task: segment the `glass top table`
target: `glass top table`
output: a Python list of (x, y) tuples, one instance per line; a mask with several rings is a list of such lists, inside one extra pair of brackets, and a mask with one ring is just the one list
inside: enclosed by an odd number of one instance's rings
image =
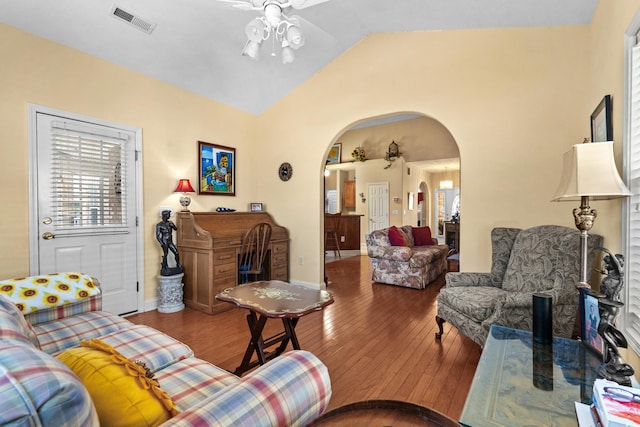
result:
[(460, 419), (462, 425), (472, 427), (495, 426), (577, 426), (574, 402), (591, 403), (592, 387), (597, 376), (596, 371), (602, 362), (602, 358), (579, 341), (554, 337), (552, 347), (534, 343), (531, 332), (493, 325), (491, 329), (475, 373)]

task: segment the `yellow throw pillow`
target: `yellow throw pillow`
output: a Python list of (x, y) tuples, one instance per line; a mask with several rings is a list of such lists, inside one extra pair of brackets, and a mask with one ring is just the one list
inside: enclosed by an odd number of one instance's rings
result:
[(82, 341), (81, 347), (66, 350), (57, 357), (79, 377), (91, 396), (102, 426), (157, 426), (178, 413), (174, 403), (144, 366), (133, 362), (122, 355), (106, 343), (96, 339), (89, 341)]

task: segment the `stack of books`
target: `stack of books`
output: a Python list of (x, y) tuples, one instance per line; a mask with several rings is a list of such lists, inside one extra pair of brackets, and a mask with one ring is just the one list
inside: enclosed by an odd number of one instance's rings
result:
[(614, 382), (602, 379), (598, 379), (594, 382), (593, 391), (593, 403), (591, 407), (576, 403), (576, 412), (580, 427), (640, 427), (640, 389), (631, 387), (622, 386)]

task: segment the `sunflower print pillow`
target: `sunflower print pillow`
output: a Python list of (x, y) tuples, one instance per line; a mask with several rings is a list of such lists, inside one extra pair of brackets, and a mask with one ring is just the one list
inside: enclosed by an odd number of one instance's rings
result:
[(23, 314), (26, 314), (40, 310), (76, 302), (99, 294), (100, 290), (89, 275), (81, 273), (70, 272), (45, 275), (32, 276), (24, 278), (12, 279), (0, 281), (0, 294), (7, 298), (15, 304)]

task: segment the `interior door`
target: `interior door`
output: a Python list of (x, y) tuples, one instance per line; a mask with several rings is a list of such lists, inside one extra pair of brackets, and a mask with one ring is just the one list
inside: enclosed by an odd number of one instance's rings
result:
[(103, 292), (103, 309), (118, 314), (134, 312), (138, 310), (137, 279), (137, 260), (135, 160), (135, 132), (128, 130), (37, 112), (36, 117), (36, 150), (34, 176), (37, 205), (37, 228), (32, 226), (32, 233), (38, 232), (30, 241), (37, 242), (36, 252), (37, 266), (32, 266), (32, 275), (69, 271), (82, 272), (98, 278)]
[(368, 210), (369, 222), (368, 233), (389, 227), (389, 185), (386, 181), (385, 183), (370, 183), (368, 186), (368, 201), (369, 199)]
[(444, 239), (444, 235), (445, 231), (444, 228), (446, 205), (446, 194), (445, 190), (435, 190), (435, 223), (433, 229), (435, 232), (435, 237), (440, 239)]

